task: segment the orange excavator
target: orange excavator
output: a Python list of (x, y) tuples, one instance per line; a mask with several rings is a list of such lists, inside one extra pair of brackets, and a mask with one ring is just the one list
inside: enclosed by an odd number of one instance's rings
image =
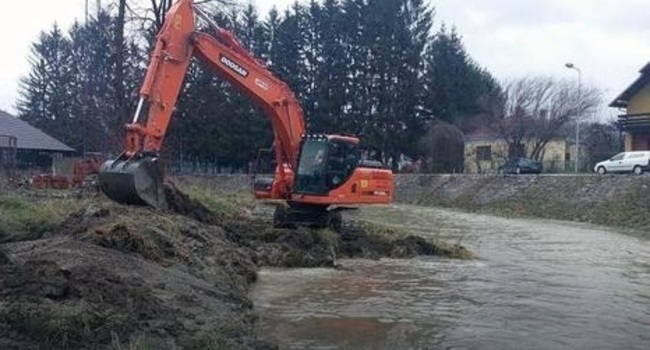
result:
[[(393, 173), (379, 162), (362, 159), (358, 138), (350, 136), (307, 133), (302, 109), (297, 99), (286, 83), (274, 76), (264, 64), (250, 54), (231, 32), (219, 26), (192, 0), (178, 0), (167, 12), (163, 26), (157, 35), (156, 42), (140, 93), (140, 99), (132, 122), (126, 125), (127, 132), (125, 149), (121, 155), (102, 164), (99, 175), (100, 188), (110, 199), (123, 204), (148, 205), (164, 210), (167, 206), (163, 185), (164, 179), (163, 165), (159, 153), (191, 59), (195, 57), (209, 69), (251, 98), (263, 111), (270, 120), (274, 133), (273, 152), (276, 166), (272, 177), (255, 177), (253, 183), (254, 196), (258, 199), (280, 200), (281, 204), (275, 207), (274, 226), (285, 227), (301, 224), (339, 229), (341, 225), (341, 211), (359, 205), (391, 203), (393, 195)], [(214, 29), (214, 33), (199, 32), (195, 22), (200, 19)], [(140, 116), (144, 108), (148, 109), (146, 122), (141, 120)]]

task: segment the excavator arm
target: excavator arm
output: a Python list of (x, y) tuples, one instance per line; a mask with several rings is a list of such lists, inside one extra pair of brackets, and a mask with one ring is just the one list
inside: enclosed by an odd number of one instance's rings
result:
[[(264, 65), (249, 54), (230, 32), (212, 23), (215, 30), (214, 35), (196, 31), (196, 15), (203, 17), (206, 21), (211, 22), (210, 18), (195, 7), (192, 0), (179, 0), (168, 11), (164, 25), (159, 32), (144, 81), (140, 91), (140, 100), (132, 122), (126, 126), (127, 132), (125, 150), (117, 159), (104, 163), (100, 172), (100, 187), (108, 197), (118, 202), (130, 204), (147, 204), (161, 208), (166, 207), (162, 185), (163, 177), (162, 165), (158, 157), (192, 57), (199, 59), (204, 65), (253, 99), (270, 119), (274, 133), (274, 150), (278, 168), (271, 196), (275, 198), (288, 198), (291, 190), (292, 169), (296, 169), (301, 139), (305, 132), (304, 116), (298, 100), (288, 86), (272, 74)], [(140, 116), (145, 108), (145, 102), (148, 107), (146, 121), (142, 122)]]

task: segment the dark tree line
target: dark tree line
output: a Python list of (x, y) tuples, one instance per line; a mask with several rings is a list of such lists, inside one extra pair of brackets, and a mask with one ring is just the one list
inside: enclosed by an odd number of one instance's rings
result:
[[(110, 149), (121, 142), (122, 126), (126, 120), (123, 115), (126, 102), (132, 103), (137, 97), (137, 87), (143, 71), (141, 63), (144, 58), (139, 48), (131, 41), (124, 42), (122, 46), (123, 52), (118, 53), (115, 45), (118, 34), (115, 18), (104, 12), (85, 25), (76, 22), (65, 35), (56, 24), (51, 30), (41, 33), (39, 40), (32, 45), (30, 61), (31, 67), (30, 73), (21, 79), (20, 96), (17, 106), (20, 117), (35, 126), (44, 130), (77, 150), (97, 151)], [(117, 85), (116, 79), (122, 80)]]
[[(218, 23), (234, 32), (241, 42), (292, 88), (301, 101), (310, 131), (355, 134), (362, 138), (363, 146), (385, 161), (392, 159), (394, 167), (400, 154), (425, 158), (426, 149), (421, 141), (435, 120), (470, 129), (481, 98), (499, 88), (492, 76), (468, 56), (458, 33), (443, 26), (434, 33), (434, 11), (422, 0), (313, 0), (308, 3), (296, 3), (283, 10), (274, 9), (261, 17), (252, 5), (231, 6), (208, 4)], [(129, 121), (146, 66), (154, 33), (161, 23), (162, 15), (172, 2), (165, 0), (152, 0), (148, 9), (129, 8), (129, 1), (120, 0), (117, 7), (101, 14), (86, 24), (76, 24), (66, 33), (56, 26), (42, 34), (32, 48), (30, 74), (23, 79), (18, 107), (20, 117), (81, 151), (117, 152), (122, 148), (123, 124)], [(164, 145), (164, 154), (168, 159), (242, 167), (255, 157), (257, 149), (271, 145), (272, 135), (269, 122), (248, 98), (196, 62), (192, 62)], [(144, 25), (128, 25), (129, 21), (143, 20)]]

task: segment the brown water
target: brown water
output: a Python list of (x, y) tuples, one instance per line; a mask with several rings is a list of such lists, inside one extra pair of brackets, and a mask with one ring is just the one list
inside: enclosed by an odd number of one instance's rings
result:
[(460, 242), (478, 255), (476, 259), (468, 261), (432, 257), (412, 260), (342, 260), (346, 270), (314, 269), (264, 269), (251, 295), (261, 318), (260, 331), (280, 344), (280, 349), (650, 349), (650, 242), (600, 227), (556, 221), (507, 219), (411, 206), (395, 206), (389, 211), (367, 211), (364, 216), (379, 221), (396, 223), (417, 232)]

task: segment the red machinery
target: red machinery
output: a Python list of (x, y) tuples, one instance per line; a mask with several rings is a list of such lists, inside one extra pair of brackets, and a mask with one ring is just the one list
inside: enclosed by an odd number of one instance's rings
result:
[[(159, 153), (191, 58), (196, 57), (207, 67), (249, 96), (263, 110), (270, 120), (274, 131), (273, 151), (277, 165), (273, 179), (255, 179), (255, 198), (284, 200), (289, 206), (277, 206), (275, 218), (277, 227), (298, 221), (319, 225), (340, 226), (340, 208), (362, 204), (385, 204), (391, 202), (393, 194), (393, 173), (379, 163), (361, 161), (358, 138), (338, 135), (308, 134), (305, 129), (305, 119), (299, 102), (287, 84), (275, 77), (263, 64), (249, 53), (230, 32), (218, 26), (190, 0), (179, 0), (170, 9), (158, 35), (146, 76), (140, 91), (140, 100), (132, 122), (127, 125), (126, 147), (120, 156), (103, 164), (99, 175), (100, 187), (107, 196), (117, 202), (127, 204), (145, 204), (160, 208), (166, 207), (163, 185), (164, 175)], [(211, 24), (215, 31), (211, 34), (196, 31), (195, 15)], [(149, 103), (146, 123), (140, 121), (140, 115), (145, 101)]]
[(73, 163), (73, 169), (72, 178), (64, 175), (40, 174), (32, 176), (31, 184), (34, 188), (43, 189), (43, 188), (64, 189), (72, 188), (89, 187), (88, 182), (92, 176), (98, 174), (103, 160), (98, 156), (92, 156)]

